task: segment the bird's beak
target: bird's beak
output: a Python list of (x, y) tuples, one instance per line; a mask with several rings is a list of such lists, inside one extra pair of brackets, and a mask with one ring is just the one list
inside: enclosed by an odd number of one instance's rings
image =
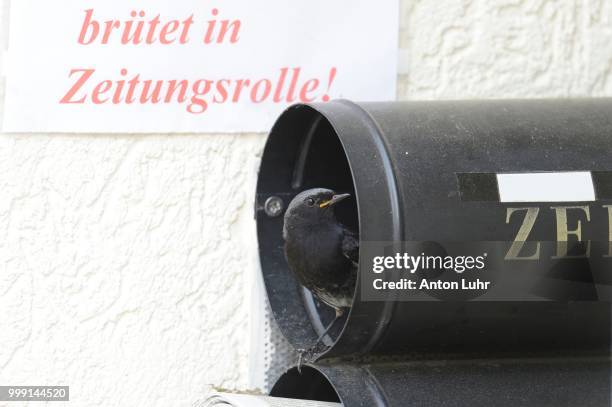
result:
[(345, 199), (351, 196), (350, 194), (346, 193), (347, 194), (342, 194), (334, 195), (331, 199), (321, 203), (319, 208), (325, 208), (331, 206), (332, 206)]

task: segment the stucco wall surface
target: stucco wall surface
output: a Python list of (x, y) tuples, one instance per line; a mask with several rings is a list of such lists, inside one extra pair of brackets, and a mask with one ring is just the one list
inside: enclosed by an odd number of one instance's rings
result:
[[(63, 384), (71, 386), (71, 406), (188, 406), (203, 395), (210, 384), (242, 390), (259, 384), (256, 359), (261, 341), (253, 339), (261, 322), (255, 299), (257, 265), (253, 202), (257, 165), (265, 139), (265, 134), (131, 135), (0, 135), (0, 384)], [(612, 95), (612, 0), (402, 0), (398, 99), (476, 98)], [(6, 34), (6, 0), (0, 30)]]

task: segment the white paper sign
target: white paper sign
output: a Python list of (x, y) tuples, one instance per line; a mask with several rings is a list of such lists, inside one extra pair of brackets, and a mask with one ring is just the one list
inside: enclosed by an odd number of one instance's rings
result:
[(394, 100), (396, 91), (398, 19), (398, 0), (184, 0), (178, 1), (156, 0), (71, 0), (51, 1), (17, 0), (11, 2), (9, 46), (3, 131), (8, 132), (224, 132), (267, 131), (280, 112), (291, 103), (326, 101), (337, 97), (362, 101)]

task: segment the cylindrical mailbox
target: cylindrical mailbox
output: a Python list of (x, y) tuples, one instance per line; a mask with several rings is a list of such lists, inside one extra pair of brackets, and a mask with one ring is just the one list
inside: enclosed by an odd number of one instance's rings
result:
[[(299, 192), (307, 188), (324, 187), (353, 194), (355, 199), (337, 214), (341, 221), (358, 231), (362, 246), (368, 242), (442, 241), (479, 242), (561, 241), (574, 239), (600, 241), (609, 240), (612, 193), (612, 99), (588, 99), (582, 100), (540, 100), (374, 103), (357, 104), (346, 101), (292, 106), (280, 116), (273, 128), (263, 154), (257, 189), (257, 227), (262, 270), (270, 304), (281, 331), (296, 348), (309, 348), (333, 316), (333, 311), (315, 301), (289, 274), (283, 252), (282, 209)], [(405, 301), (363, 301), (359, 280), (351, 311), (331, 333), (317, 357), (333, 357), (390, 354), (414, 355), (450, 353), (473, 356), (554, 353), (565, 350), (598, 354), (610, 352), (610, 306), (601, 300), (592, 280), (577, 301)], [(564, 203), (564, 185), (556, 186), (559, 197), (540, 201), (537, 189), (531, 199), (514, 198), (511, 186), (502, 191), (499, 175), (563, 173), (592, 180), (591, 190), (581, 191), (584, 201)], [(372, 268), (360, 258), (359, 273), (370, 273)], [(575, 267), (586, 270), (591, 259), (580, 259)]]
[(502, 407), (531, 406), (545, 407), (574, 406), (609, 406), (611, 402), (609, 361), (588, 359), (510, 360), (483, 360), (430, 362), (416, 361), (408, 363), (386, 363), (357, 365), (345, 364), (306, 366), (290, 369), (276, 382), (271, 391), (272, 396), (324, 401), (342, 402), (344, 407), (477, 406), (498, 406)]

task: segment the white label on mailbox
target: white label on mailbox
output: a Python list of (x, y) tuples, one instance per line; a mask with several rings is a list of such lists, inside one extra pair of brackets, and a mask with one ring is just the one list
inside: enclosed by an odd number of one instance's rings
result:
[(500, 198), (500, 202), (562, 202), (595, 201), (595, 195), (594, 187), (590, 171), (581, 171), (579, 172), (552, 172), (530, 173), (497, 174), (497, 179)]

